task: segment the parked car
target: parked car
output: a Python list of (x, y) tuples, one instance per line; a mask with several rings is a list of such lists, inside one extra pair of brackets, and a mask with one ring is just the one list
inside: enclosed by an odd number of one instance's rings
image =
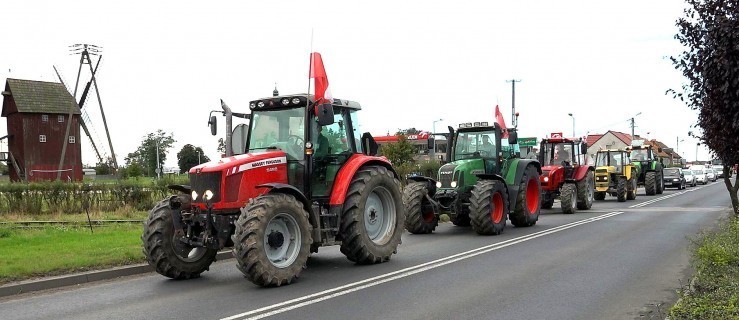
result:
[(695, 178), (696, 183), (700, 183), (704, 185), (708, 183), (706, 173), (704, 169), (695, 169), (691, 168), (691, 172), (692, 171)]
[(724, 176), (723, 168), (722, 166), (716, 169), (717, 173), (717, 178), (723, 178)]
[(672, 167), (663, 169), (663, 179), (665, 188), (670, 187), (675, 187), (679, 190), (685, 189), (686, 185), (686, 179), (683, 173), (683, 169), (679, 168)]
[(715, 182), (717, 178), (716, 177), (716, 172), (712, 169), (714, 168), (708, 168), (705, 170), (706, 174), (706, 180), (708, 181)]
[(695, 176), (694, 176), (692, 171), (690, 170), (685, 169), (682, 171), (686, 181), (686, 185), (688, 185), (692, 187), (695, 187), (697, 183), (696, 182)]

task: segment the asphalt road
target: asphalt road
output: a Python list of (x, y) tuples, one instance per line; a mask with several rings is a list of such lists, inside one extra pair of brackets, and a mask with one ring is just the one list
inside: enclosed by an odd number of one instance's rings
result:
[(322, 248), (312, 256), (298, 283), (278, 288), (260, 288), (244, 279), (232, 260), (216, 262), (201, 278), (187, 281), (173, 281), (154, 273), (42, 293), (28, 294), (0, 300), (0, 314), (3, 319), (243, 319), (251, 318), (300, 319), (605, 319), (658, 318), (676, 298), (675, 292), (689, 275), (689, 238), (703, 229), (712, 227), (730, 205), (725, 186), (720, 182), (681, 191), (671, 189), (659, 196), (646, 196), (641, 188), (636, 201), (618, 202), (612, 197), (596, 202), (591, 210), (569, 215), (560, 214), (558, 209), (544, 210), (537, 225), (529, 228), (514, 228), (509, 224), (503, 234), (498, 236), (479, 236), (469, 229), (444, 223), (431, 235), (404, 235), (399, 252), (390, 262), (371, 266), (358, 266), (351, 263), (334, 247)]

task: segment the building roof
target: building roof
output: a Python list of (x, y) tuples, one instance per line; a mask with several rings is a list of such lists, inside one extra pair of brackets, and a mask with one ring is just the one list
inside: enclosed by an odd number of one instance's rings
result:
[(622, 141), (627, 145), (631, 145), (632, 138), (631, 135), (625, 133), (614, 131), (609, 130), (615, 137)]
[(595, 134), (591, 135), (588, 135), (586, 139), (586, 142), (589, 148), (591, 146), (596, 142), (604, 135), (601, 134)]
[[(28, 80), (14, 79), (9, 78), (6, 83), (9, 93), (15, 102), (18, 112), (23, 113), (69, 114), (71, 106), (74, 114), (80, 114), (80, 109), (72, 96), (61, 83)], [(3, 115), (6, 115), (5, 105), (3, 107)]]

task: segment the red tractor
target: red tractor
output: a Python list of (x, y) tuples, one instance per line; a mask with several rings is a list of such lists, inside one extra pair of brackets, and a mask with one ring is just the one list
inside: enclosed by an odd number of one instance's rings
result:
[(542, 174), (540, 178), (542, 190), (542, 208), (551, 209), (556, 198), (560, 197), (562, 212), (572, 215), (577, 209), (586, 210), (591, 208), (594, 197), (594, 167), (589, 163), (587, 153), (587, 144), (579, 138), (564, 138), (561, 133), (552, 133), (550, 138), (542, 139), (539, 152), (539, 160), (542, 166)]
[[(189, 172), (190, 185), (169, 186), (182, 193), (159, 202), (149, 213), (142, 238), (147, 261), (162, 275), (176, 280), (197, 277), (209, 268), (219, 250), (231, 246), (239, 270), (251, 281), (261, 286), (278, 286), (292, 283), (305, 267), (308, 256), (322, 246), (341, 245), (340, 251), (350, 260), (359, 264), (372, 264), (388, 261), (401, 242), (405, 217), (398, 175), (386, 158), (376, 156), (377, 145), (368, 133), (360, 134), (357, 117), (361, 107), (356, 102), (304, 94), (279, 96), (273, 96), (249, 102), (251, 114), (234, 113), (222, 102), (227, 128), (227, 155), (221, 159), (193, 167)], [(231, 136), (231, 116), (250, 119), (249, 126), (239, 125)], [(214, 115), (210, 120), (211, 131), (215, 133), (216, 119)], [(232, 155), (233, 149), (244, 153)]]

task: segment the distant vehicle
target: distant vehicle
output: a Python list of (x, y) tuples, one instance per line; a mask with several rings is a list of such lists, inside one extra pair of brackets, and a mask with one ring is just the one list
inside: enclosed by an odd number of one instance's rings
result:
[(716, 171), (712, 168), (708, 168), (704, 171), (706, 172), (706, 177), (707, 181), (711, 181), (714, 182), (717, 180), (716, 174), (717, 175)]
[(682, 172), (686, 181), (686, 185), (693, 187), (694, 187), (697, 185), (695, 177), (692, 171), (688, 169), (683, 169)]
[(679, 190), (686, 188), (686, 179), (681, 168), (666, 168), (663, 170), (664, 176), (664, 184), (665, 188), (670, 187), (675, 187)]
[(702, 166), (694, 166), (690, 168), (690, 169), (695, 177), (695, 179), (696, 183), (700, 183), (704, 185), (707, 184), (708, 180), (706, 174), (706, 169)]

